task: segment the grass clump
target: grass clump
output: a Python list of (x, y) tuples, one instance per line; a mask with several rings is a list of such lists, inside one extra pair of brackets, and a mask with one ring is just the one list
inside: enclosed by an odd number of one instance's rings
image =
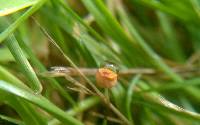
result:
[[(0, 123), (6, 124), (29, 125), (62, 125), (60, 124), (87, 125), (94, 124), (113, 125), (117, 124), (138, 125), (156, 124), (163, 125), (179, 124), (196, 125), (200, 124), (200, 117), (198, 105), (200, 98), (199, 94), (200, 72), (200, 39), (199, 35), (200, 23), (200, 3), (196, 0), (184, 0), (180, 1), (176, 0), (159, 1), (153, 0), (91, 0), (27, 0), (23, 2), (18, 0), (7, 3), (3, 0), (0, 4), (0, 90), (1, 97), (0, 116)], [(112, 64), (107, 64), (111, 69), (116, 67), (120, 70), (110, 72), (114, 74), (117, 73), (117, 85), (111, 88), (102, 88), (96, 85), (97, 80), (95, 76), (98, 69), (104, 61)], [(108, 77), (105, 81), (109, 84), (110, 76), (103, 76)]]

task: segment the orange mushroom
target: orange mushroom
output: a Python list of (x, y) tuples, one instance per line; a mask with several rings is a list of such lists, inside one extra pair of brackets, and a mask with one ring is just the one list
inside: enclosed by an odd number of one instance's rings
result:
[(117, 84), (117, 73), (107, 68), (99, 68), (96, 73), (96, 81), (98, 86), (102, 88), (111, 88)]

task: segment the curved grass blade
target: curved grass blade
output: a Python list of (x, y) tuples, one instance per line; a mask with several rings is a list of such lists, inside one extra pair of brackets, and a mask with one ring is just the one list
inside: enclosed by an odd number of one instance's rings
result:
[(4, 16), (10, 14), (11, 14), (17, 11), (33, 5), (38, 2), (36, 1), (38, 0), (8, 0), (10, 1), (5, 0), (1, 0), (0, 3), (0, 16)]
[[(128, 60), (127, 61), (132, 64), (132, 65), (137, 63), (138, 64), (140, 60), (138, 54), (141, 54), (140, 50), (136, 47), (135, 46), (134, 47), (135, 43), (127, 34), (122, 28), (115, 18), (110, 14), (102, 2), (103, 1), (97, 0), (82, 0), (82, 1), (88, 10), (92, 13), (96, 20), (96, 21), (103, 31), (108, 35), (114, 40), (115, 40), (117, 44), (121, 47), (121, 52), (124, 57), (128, 58)], [(133, 54), (134, 56), (134, 61), (133, 58)], [(130, 67), (130, 64), (129, 65)]]
[[(31, 120), (33, 124), (38, 125), (42, 125), (46, 124), (46, 123), (42, 116), (34, 109), (37, 109), (30, 104), (26, 102), (21, 99), (11, 96), (4, 92), (5, 93), (1, 93), (1, 97), (3, 97), (4, 98), (0, 98), (1, 101), (6, 103), (13, 107), (13, 109), (15, 109), (22, 118), (26, 124), (30, 123)], [(32, 92), (30, 88), (27, 87), (27, 86), (14, 76), (1, 66), (0, 67), (0, 79), (3, 80), (7, 81), (13, 84), (14, 85), (24, 89), (29, 92)]]
[[(138, 103), (143, 104), (143, 105), (153, 109), (157, 111), (159, 111), (163, 113), (169, 113), (177, 115), (177, 116), (189, 119), (194, 120), (199, 122), (200, 120), (200, 114), (199, 114), (185, 110), (183, 111), (184, 110), (179, 110), (180, 106), (179, 108), (175, 106), (177, 108), (173, 108), (169, 106), (162, 104), (158, 102), (157, 101), (159, 100), (155, 100), (153, 98), (147, 99), (149, 100), (145, 99), (145, 101), (138, 101)], [(172, 104), (171, 102), (169, 105)]]
[(185, 56), (181, 47), (179, 43), (179, 42), (176, 37), (176, 33), (173, 28), (172, 23), (169, 19), (167, 15), (159, 11), (156, 12), (156, 13), (158, 17), (160, 24), (161, 27), (166, 38), (166, 42), (165, 42), (164, 46), (166, 46), (166, 54), (174, 60), (179, 61), (177, 62), (182, 62), (182, 64), (185, 60)]
[(48, 112), (61, 121), (67, 124), (79, 125), (83, 125), (83, 124), (74, 118), (70, 116), (57, 107), (48, 100), (42, 96), (41, 95), (37, 95), (32, 92), (32, 93), (29, 92), (24, 89), (17, 87), (7, 82), (0, 80), (0, 89), (7, 92), (12, 94), (16, 96), (26, 100), (32, 103), (37, 105), (43, 109)]
[[(46, 118), (45, 120), (41, 113), (40, 113), (35, 109), (37, 108), (32, 106), (34, 105), (32, 105), (26, 101), (18, 97), (13, 96), (8, 93), (9, 94), (6, 98), (5, 102), (15, 110), (23, 120), (25, 124), (30, 125), (34, 124), (35, 125), (46, 125), (47, 123)], [(30, 122), (31, 120), (31, 124)]]
[(23, 125), (25, 124), (21, 121), (17, 119), (4, 115), (0, 114), (0, 119), (8, 121), (10, 123), (17, 125)]
[[(26, 44), (22, 39), (21, 41), (20, 39), (19, 44), (30, 58), (30, 62), (37, 68), (38, 68), (39, 72), (45, 72), (48, 70), (45, 67), (38, 59), (34, 54), (31, 48), (27, 45)], [(48, 82), (52, 84), (53, 87), (60, 91), (61, 95), (67, 99), (71, 105), (75, 106), (75, 102), (68, 92), (63, 89), (63, 88), (55, 79), (51, 78), (47, 78)]]
[(132, 80), (128, 87), (127, 93), (126, 96), (126, 104), (125, 102), (126, 108), (126, 113), (128, 114), (126, 114), (129, 120), (133, 122), (131, 111), (132, 111), (131, 108), (132, 97), (133, 93), (133, 89), (134, 87), (138, 82), (141, 76), (140, 74), (138, 75), (136, 75)]
[(152, 88), (148, 88), (148, 89), (141, 90), (141, 94), (143, 92), (150, 92), (155, 91), (159, 92), (171, 90), (180, 89), (184, 89), (192, 86), (196, 86), (200, 85), (200, 78), (192, 78), (194, 79), (185, 80), (184, 82), (180, 83), (167, 83), (164, 85)]
[(11, 35), (7, 41), (6, 40), (6, 44), (13, 55), (16, 61), (20, 66), (22, 70), (24, 73), (24, 74), (30, 82), (29, 81), (29, 85), (36, 93), (40, 93), (42, 90), (42, 86), (33, 69), (29, 63), (25, 55), (19, 45), (17, 41), (14, 36), (15, 35)]
[(22, 23), (30, 16), (40, 8), (47, 0), (39, 0), (37, 3), (28, 10), (20, 17), (18, 19), (2, 32), (1, 31), (0, 38), (0, 43), (4, 40), (15, 31), (18, 26)]
[[(77, 106), (65, 112), (68, 114), (72, 116), (76, 115), (76, 114), (84, 111), (99, 103), (100, 101), (101, 100), (97, 97), (93, 97), (86, 99), (82, 101), (78, 104), (77, 105)], [(48, 122), (48, 125), (56, 125), (60, 123), (61, 122), (56, 119), (52, 119), (52, 120)]]
[(140, 35), (135, 28), (131, 23), (123, 7), (122, 6), (118, 6), (118, 8), (119, 14), (121, 18), (127, 27), (132, 36), (137, 40), (137, 42), (145, 52), (150, 58), (151, 63), (163, 71), (168, 75), (174, 80), (174, 81), (179, 82), (184, 80), (177, 74), (172, 71), (163, 61), (148, 45), (145, 41)]
[[(163, 111), (167, 111), (168, 112), (177, 114), (178, 116), (182, 116), (186, 118), (189, 118), (195, 120), (200, 121), (200, 114), (193, 112), (187, 110), (180, 107), (179, 106), (172, 103), (161, 96), (158, 93), (154, 92), (153, 93), (145, 94), (142, 95), (142, 100), (143, 98), (142, 103), (147, 106), (148, 106), (157, 110), (159, 110), (163, 112)], [(141, 89), (147, 89), (150, 87), (142, 81), (139, 81), (141, 82), (137, 85), (139, 85)]]
[(30, 89), (27, 87), (18, 79), (9, 72), (7, 72), (9, 71), (0, 65), (0, 79), (3, 80), (13, 83), (15, 85), (19, 85), (27, 89), (28, 90)]

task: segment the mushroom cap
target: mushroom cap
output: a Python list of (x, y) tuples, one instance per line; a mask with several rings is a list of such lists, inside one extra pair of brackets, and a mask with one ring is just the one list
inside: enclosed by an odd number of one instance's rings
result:
[(102, 88), (111, 88), (117, 84), (117, 73), (107, 68), (102, 68), (98, 69), (96, 73), (96, 77), (97, 85)]

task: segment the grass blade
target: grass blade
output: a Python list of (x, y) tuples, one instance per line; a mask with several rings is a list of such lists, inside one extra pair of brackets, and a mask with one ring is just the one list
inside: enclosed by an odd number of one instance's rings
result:
[(39, 0), (38, 2), (27, 11), (19, 18), (13, 23), (10, 25), (9, 26), (9, 27), (0, 34), (0, 43), (4, 41), (2, 40), (4, 40), (15, 31), (18, 26), (22, 23), (30, 16), (40, 8), (47, 0)]
[(82, 123), (70, 116), (54, 105), (45, 98), (43, 96), (39, 95), (35, 95), (33, 92), (31, 93), (21, 88), (15, 86), (11, 84), (4, 81), (0, 81), (0, 89), (7, 92), (19, 97), (28, 101), (39, 106), (43, 109), (45, 110), (56, 117), (58, 119), (67, 124), (79, 125), (83, 125)]
[(141, 76), (142, 75), (136, 75), (132, 80), (129, 86), (128, 87), (126, 98), (126, 104), (125, 102), (126, 106), (126, 113), (128, 114), (126, 114), (129, 120), (133, 122), (131, 111), (133, 111), (131, 109), (131, 105), (133, 93), (133, 89), (134, 87), (138, 82)]
[(42, 86), (33, 69), (29, 63), (25, 55), (19, 45), (16, 39), (15, 39), (14, 35), (11, 35), (7, 41), (6, 40), (6, 44), (10, 50), (14, 57), (16, 61), (20, 66), (22, 70), (23, 71), (25, 76), (30, 80), (29, 85), (36, 93), (40, 93), (42, 90)]

